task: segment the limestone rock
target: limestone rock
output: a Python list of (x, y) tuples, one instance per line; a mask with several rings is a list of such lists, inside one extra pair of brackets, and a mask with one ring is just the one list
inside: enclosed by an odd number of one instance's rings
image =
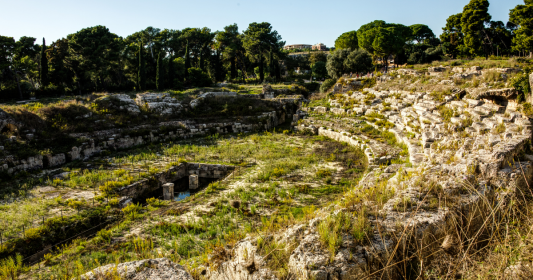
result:
[(135, 101), (137, 105), (145, 107), (149, 112), (158, 113), (162, 115), (170, 115), (182, 112), (183, 107), (178, 100), (173, 98), (167, 93), (147, 93), (143, 94), (138, 94)]
[[(276, 280), (278, 279), (270, 269), (266, 267), (266, 261), (257, 252), (257, 246), (253, 245), (251, 241), (246, 239), (236, 244), (233, 250), (233, 256), (230, 260), (226, 260), (229, 258), (227, 251), (216, 252), (210, 255), (210, 263), (215, 264), (220, 259), (219, 263), (207, 271), (207, 279), (214, 280)], [(221, 264), (220, 261), (224, 261)]]
[(473, 98), (477, 99), (495, 97), (501, 97), (506, 99), (510, 99), (516, 96), (517, 92), (514, 88), (504, 88), (502, 89), (469, 89), (468, 91), (472, 96)]
[(195, 108), (202, 104), (206, 98), (210, 98), (227, 97), (233, 97), (237, 96), (237, 92), (207, 92), (201, 94), (195, 99), (190, 102), (190, 107), (194, 109)]
[(121, 279), (136, 280), (143, 280), (147, 279), (156, 280), (193, 280), (193, 278), (184, 268), (184, 267), (173, 262), (166, 258), (162, 258), (158, 259), (148, 259), (139, 261), (135, 261), (118, 264), (109, 264), (95, 269), (79, 277), (84, 280), (91, 280), (106, 279), (108, 278), (102, 278), (108, 275), (117, 276)]
[(141, 113), (139, 107), (135, 102), (135, 101), (125, 94), (113, 94), (111, 95), (107, 95), (103, 97), (96, 99), (95, 103), (105, 108), (112, 109), (120, 111), (124, 111), (134, 115)]

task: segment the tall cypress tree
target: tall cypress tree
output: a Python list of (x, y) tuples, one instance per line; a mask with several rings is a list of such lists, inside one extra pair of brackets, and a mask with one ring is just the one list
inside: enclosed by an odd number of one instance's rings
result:
[(174, 56), (170, 56), (169, 59), (168, 71), (167, 76), (167, 87), (171, 89), (175, 88), (174, 87), (174, 78), (175, 74), (174, 65)]
[(156, 87), (158, 91), (160, 91), (164, 89), (164, 82), (162, 68), (161, 52), (159, 52), (157, 58), (156, 78)]
[(269, 54), (269, 75), (272, 79), (274, 77), (274, 73), (275, 71), (273, 55), (272, 49), (270, 49)]
[(262, 83), (264, 80), (264, 67), (263, 54), (261, 50), (261, 48), (259, 48), (259, 68), (260, 82)]
[(230, 72), (230, 76), (231, 80), (236, 79), (237, 77), (236, 61), (236, 57), (234, 56), (231, 57)]
[(143, 43), (141, 40), (139, 47), (139, 62), (138, 79), (138, 83), (139, 89), (140, 91), (145, 90), (146, 90), (145, 85), (146, 78), (145, 67), (145, 63), (143, 55), (144, 52)]
[(41, 50), (41, 60), (40, 79), (41, 87), (44, 87), (48, 85), (48, 62), (45, 51), (46, 47), (45, 38), (43, 38), (43, 42)]
[(188, 69), (190, 68), (190, 64), (189, 47), (189, 43), (187, 39), (187, 41), (185, 53), (185, 76), (187, 79), (188, 75)]

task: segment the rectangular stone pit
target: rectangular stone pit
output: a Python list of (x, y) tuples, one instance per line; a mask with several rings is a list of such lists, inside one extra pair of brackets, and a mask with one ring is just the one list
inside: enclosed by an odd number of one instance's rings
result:
[(182, 163), (172, 167), (165, 171), (154, 174), (152, 178), (147, 179), (143, 179), (117, 190), (120, 197), (128, 197), (134, 199), (153, 197), (161, 197), (166, 200), (174, 200), (174, 193), (181, 187), (175, 183), (181, 180), (188, 180), (188, 190), (197, 190), (202, 187), (202, 182), (207, 183), (205, 182), (215, 181), (223, 178), (235, 170), (235, 166), (195, 163)]

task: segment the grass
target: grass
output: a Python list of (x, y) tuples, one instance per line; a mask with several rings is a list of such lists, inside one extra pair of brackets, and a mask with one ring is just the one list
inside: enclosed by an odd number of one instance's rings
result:
[[(54, 181), (57, 188), (87, 188), (117, 181), (130, 175), (136, 178), (139, 172), (131, 173), (136, 169), (146, 170), (144, 165), (161, 170), (180, 159), (194, 160), (202, 162), (242, 164), (248, 166), (246, 172), (236, 174), (236, 179), (246, 184), (238, 187), (230, 187), (227, 182), (217, 182), (210, 184), (206, 190), (179, 202), (168, 203), (153, 199), (144, 207), (133, 204), (123, 209), (124, 217), (119, 223), (99, 232), (95, 237), (86, 241), (77, 241), (70, 245), (60, 254), (56, 253), (47, 257), (47, 270), (32, 273), (45, 278), (53, 277), (70, 278), (103, 264), (158, 256), (156, 248), (175, 261), (191, 266), (190, 272), (200, 263), (207, 262), (207, 255), (218, 247), (233, 244), (248, 234), (262, 234), (281, 230), (288, 226), (312, 218), (316, 207), (335, 200), (358, 181), (366, 167), (366, 161), (361, 150), (321, 137), (295, 136), (274, 132), (231, 138), (218, 138), (204, 139), (197, 143), (178, 144), (138, 149), (131, 154), (111, 159), (112, 168), (103, 167), (92, 171), (87, 170), (74, 172), (65, 179)], [(304, 174), (312, 173), (324, 167), (320, 158), (326, 155), (335, 154), (336, 174), (342, 178), (339, 182), (317, 186), (301, 186), (302, 181), (313, 185), (314, 178), (302, 179)], [(288, 275), (287, 266), (288, 252), (280, 252), (279, 248), (291, 248), (295, 244), (265, 243), (261, 250), (270, 253), (267, 263), (281, 277)], [(179, 210), (193, 203), (202, 203), (210, 205), (210, 210), (200, 212), (192, 211), (193, 217), (183, 216), (187, 211)], [(117, 245), (110, 241), (129, 234), (134, 228), (141, 228), (145, 238), (129, 237)], [(136, 243), (153, 244), (153, 248), (147, 245), (138, 254)], [(228, 202), (236, 200), (240, 202), (238, 209)], [(331, 178), (333, 173), (329, 171), (325, 179)], [(259, 172), (250, 172), (256, 168)], [(257, 184), (261, 187), (249, 187)]]

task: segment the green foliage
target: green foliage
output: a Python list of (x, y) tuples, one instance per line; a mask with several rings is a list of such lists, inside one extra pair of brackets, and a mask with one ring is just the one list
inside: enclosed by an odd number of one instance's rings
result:
[(336, 81), (335, 79), (327, 79), (321, 84), (320, 88), (320, 92), (327, 92), (334, 84), (335, 86)]
[(286, 42), (281, 41), (281, 36), (274, 30), (272, 28), (271, 24), (266, 22), (259, 23), (253, 22), (248, 27), (243, 33), (243, 46), (246, 51), (248, 57), (252, 60), (259, 63), (259, 74), (261, 83), (264, 79), (264, 72), (263, 65), (264, 57), (271, 50), (277, 54), (280, 52), (285, 43)]
[(338, 79), (339, 78), (345, 73), (349, 72), (347, 68), (346, 67), (345, 62), (351, 51), (347, 49), (336, 49), (335, 51), (328, 56), (327, 61), (326, 67), (328, 72), (328, 75), (334, 79)]
[(47, 86), (48, 84), (48, 59), (47, 59), (45, 51), (46, 47), (45, 39), (43, 37), (43, 43), (41, 47), (41, 56), (40, 75), (40, 80), (41, 86)]
[(335, 49), (349, 49), (354, 50), (359, 48), (357, 36), (357, 32), (355, 31), (350, 31), (342, 34), (336, 39), (335, 44)]
[(509, 85), (516, 89), (519, 93), (517, 100), (520, 102), (524, 102), (525, 101), (527, 96), (531, 95), (531, 91), (529, 79), (529, 76), (531, 72), (531, 68), (527, 67), (526, 67), (523, 72), (519, 73), (509, 80)]
[(464, 7), (461, 18), (461, 26), (464, 37), (464, 45), (470, 55), (483, 55), (484, 53), (483, 49), (484, 31), (484, 24), (490, 22), (491, 17), (488, 12), (489, 4), (488, 0), (472, 0)]
[(193, 68), (188, 68), (188, 82), (192, 85), (198, 87), (206, 87), (211, 85), (212, 81), (207, 73), (203, 72), (200, 68), (196, 68), (192, 67)]
[(314, 77), (319, 78), (325, 78), (327, 75), (326, 63), (322, 61), (317, 61), (312, 67), (312, 72)]
[(139, 45), (138, 58), (139, 58), (138, 71), (138, 81), (137, 85), (139, 90), (141, 91), (146, 90), (146, 75), (144, 57), (144, 53), (143, 42), (141, 41)]
[(163, 68), (161, 54), (161, 52), (158, 53), (157, 62), (156, 83), (156, 86), (157, 90), (162, 90), (164, 87)]
[(142, 208), (142, 206), (141, 205), (137, 203), (138, 204), (131, 203), (122, 209), (123, 213), (126, 215), (134, 215), (141, 212)]
[(0, 274), (2, 277), (2, 279), (10, 279), (14, 280), (19, 279), (19, 276), (23, 269), (22, 255), (18, 254), (17, 254), (15, 258), (9, 257), (6, 259), (0, 260)]
[(86, 28), (67, 36), (69, 49), (68, 50), (72, 64), (80, 79), (84, 79), (87, 77), (95, 84), (97, 89), (103, 89), (103, 81), (108, 73), (116, 73), (120, 71), (118, 67), (119, 63), (119, 54), (121, 47), (121, 39), (115, 34), (110, 32), (108, 28), (99, 25), (94, 27)]
[(347, 71), (357, 73), (364, 73), (372, 71), (373, 64), (372, 63), (372, 58), (370, 54), (366, 51), (362, 49), (358, 49), (353, 51), (349, 54), (344, 62)]
[(518, 5), (510, 11), (509, 16), (509, 21), (515, 24), (519, 28), (513, 32), (515, 35), (513, 39), (513, 49), (517, 51), (524, 50), (533, 50), (533, 3), (530, 1), (524, 1), (526, 5)]
[(434, 33), (433, 32), (427, 25), (421, 24), (416, 24), (409, 26), (412, 32), (412, 38), (415, 40), (419, 43), (420, 43), (435, 37)]

